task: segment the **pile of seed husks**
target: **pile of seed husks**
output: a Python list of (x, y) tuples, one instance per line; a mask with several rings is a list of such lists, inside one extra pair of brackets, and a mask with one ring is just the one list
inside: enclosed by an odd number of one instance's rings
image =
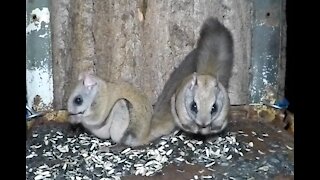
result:
[[(251, 164), (252, 168), (258, 172), (265, 173), (268, 171), (274, 171), (274, 173), (281, 171), (276, 166), (266, 160), (260, 162), (260, 164), (254, 164), (246, 162), (241, 157), (250, 152), (254, 142), (237, 141), (238, 136), (248, 136), (241, 131), (235, 132), (227, 132), (219, 136), (209, 140), (197, 140), (177, 131), (170, 136), (164, 137), (144, 148), (140, 149), (127, 148), (117, 151), (110, 151), (110, 147), (114, 147), (115, 144), (107, 140), (102, 140), (84, 132), (77, 134), (72, 134), (52, 129), (46, 133), (38, 133), (36, 129), (27, 142), (26, 162), (26, 173), (27, 179), (76, 179), (118, 179), (122, 176), (134, 174), (136, 175), (151, 176), (160, 172), (167, 165), (173, 163), (178, 165), (182, 163), (204, 165), (207, 169), (215, 171), (215, 166), (230, 166), (233, 159), (239, 159), (243, 162), (243, 166), (239, 166), (234, 173), (244, 173), (241, 169)], [(293, 174), (293, 164), (280, 165), (286, 168), (287, 174)], [(201, 179), (212, 178), (212, 176), (205, 176)], [(249, 178), (250, 175), (243, 174), (243, 176)], [(276, 163), (280, 164), (280, 161), (276, 159)], [(262, 156), (264, 152), (259, 152)], [(224, 177), (228, 177), (226, 173)]]

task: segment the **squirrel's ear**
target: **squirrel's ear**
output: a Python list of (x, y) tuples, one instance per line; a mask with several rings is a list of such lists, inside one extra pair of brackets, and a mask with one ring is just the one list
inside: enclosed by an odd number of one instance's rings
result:
[(195, 71), (192, 75), (192, 78), (190, 84), (190, 89), (193, 89), (195, 85), (196, 87), (197, 83), (197, 74)]
[(91, 71), (83, 71), (85, 72), (81, 72), (78, 76), (78, 80), (83, 80), (86, 76), (90, 75), (94, 75), (95, 74)]
[(98, 83), (96, 78), (92, 75), (90, 74), (86, 74), (83, 80), (83, 84), (86, 88), (90, 90)]
[(79, 81), (84, 79), (86, 72), (82, 72), (78, 75), (78, 79)]
[(78, 77), (78, 79), (80, 82), (81, 80), (85, 88), (88, 88), (86, 89), (91, 90), (93, 87), (94, 86), (98, 83), (97, 79), (94, 74), (93, 72), (89, 71), (84, 71), (86, 72), (81, 72)]

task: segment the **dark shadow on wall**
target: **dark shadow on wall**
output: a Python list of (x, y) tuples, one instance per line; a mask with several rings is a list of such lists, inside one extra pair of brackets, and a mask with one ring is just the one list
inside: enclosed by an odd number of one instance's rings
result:
[(294, 76), (293, 78), (294, 73), (293, 66), (293, 60), (294, 62), (293, 56), (291, 48), (291, 24), (290, 13), (291, 15), (289, 4), (290, 4), (290, 0), (287, 0), (286, 3), (286, 9), (287, 29), (287, 41), (286, 52), (287, 58), (286, 62), (285, 87), (285, 95), (290, 104), (289, 105), (288, 110), (293, 113), (294, 113), (295, 109), (294, 110), (295, 104), (294, 99), (293, 88), (293, 84)]

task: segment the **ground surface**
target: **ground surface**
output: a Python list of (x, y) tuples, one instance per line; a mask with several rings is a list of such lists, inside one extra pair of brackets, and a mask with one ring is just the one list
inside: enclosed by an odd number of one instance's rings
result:
[(119, 149), (113, 147), (114, 143), (98, 139), (79, 128), (73, 129), (66, 123), (58, 123), (52, 122), (38, 123), (28, 132), (26, 144), (26, 173), (27, 179), (121, 179), (131, 180), (146, 179), (172, 179), (176, 180), (187, 179), (294, 179), (294, 139), (292, 135), (278, 126), (253, 119), (244, 118), (239, 115), (232, 118), (226, 131), (218, 136), (207, 138), (192, 137), (177, 131), (169, 136), (164, 137), (145, 147), (138, 149), (125, 148)]

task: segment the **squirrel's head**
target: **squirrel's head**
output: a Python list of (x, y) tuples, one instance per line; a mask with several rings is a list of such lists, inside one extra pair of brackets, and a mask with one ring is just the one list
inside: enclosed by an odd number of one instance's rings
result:
[(229, 109), (229, 98), (225, 88), (222, 85), (215, 77), (208, 75), (199, 75), (195, 73), (190, 77), (187, 80), (178, 91), (176, 97), (176, 101), (174, 105), (178, 116), (179, 124), (183, 126), (182, 128), (190, 132), (195, 133), (199, 133), (205, 135), (213, 133), (217, 133), (221, 131), (226, 127), (227, 123), (227, 117)]
[(78, 83), (74, 89), (69, 97), (67, 105), (67, 107), (70, 117), (70, 122), (73, 123), (80, 123), (81, 119), (80, 117), (84, 116), (85, 112), (89, 110), (94, 101), (97, 94), (98, 88), (98, 84), (99, 80), (97, 77), (90, 73), (81, 73), (78, 78)]

